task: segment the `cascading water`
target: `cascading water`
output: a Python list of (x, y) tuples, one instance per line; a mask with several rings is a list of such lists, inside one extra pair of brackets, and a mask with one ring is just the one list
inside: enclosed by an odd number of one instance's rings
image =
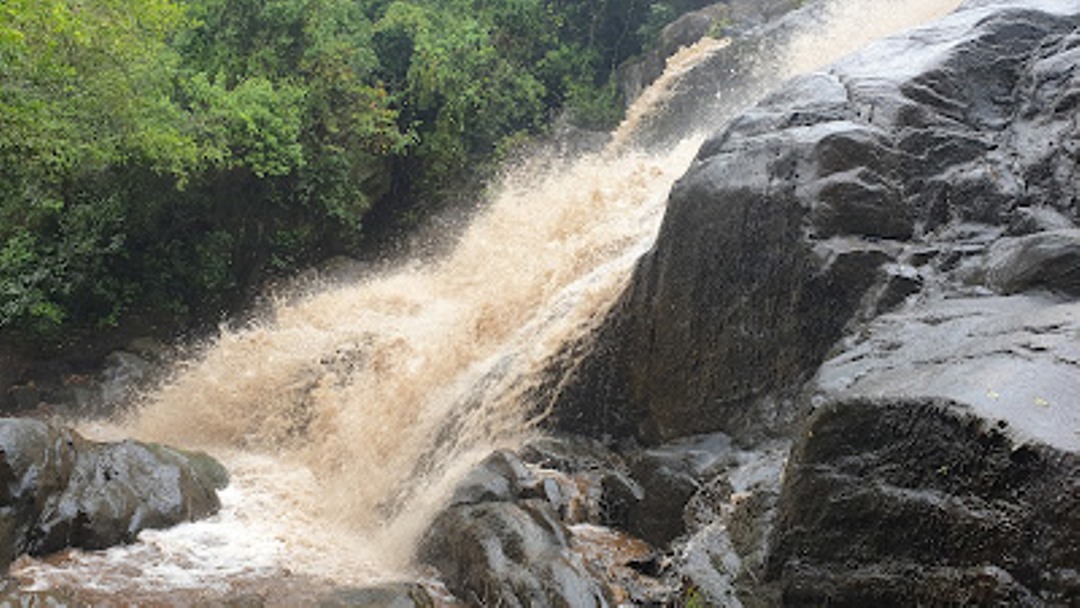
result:
[[(637, 259), (654, 240), (668, 190), (690, 163), (701, 139), (695, 136), (662, 153), (636, 152), (629, 143), (641, 117), (665, 101), (665, 92), (681, 73), (726, 45), (708, 40), (678, 54), (667, 73), (645, 93), (606, 151), (571, 160), (523, 165), (510, 173), (449, 256), (434, 262), (412, 264), (356, 284), (331, 287), (296, 302), (278, 305), (269, 318), (242, 330), (224, 332), (202, 355), (178, 367), (173, 379), (138, 407), (131, 419), (115, 427), (87, 426), (83, 431), (94, 437), (133, 436), (208, 451), (226, 463), (234, 480), (222, 494), (223, 512), (209, 520), (142, 534), (138, 544), (96, 553), (75, 552), (45, 561), (21, 559), (12, 572), (30, 588), (75, 587), (87, 597), (124, 595), (133, 603), (172, 603), (184, 589), (196, 600), (277, 587), (283, 599), (308, 584), (365, 584), (385, 579), (423, 576), (411, 570), (412, 545), (462, 474), (494, 448), (516, 446), (534, 433), (529, 417), (537, 415), (526, 397), (533, 375), (560, 346), (588, 331), (614, 301)], [(894, 9), (861, 0), (842, 2), (828, 28), (795, 36), (785, 68), (766, 75), (773, 80), (829, 62), (867, 40), (952, 10), (956, 0), (898, 0)]]

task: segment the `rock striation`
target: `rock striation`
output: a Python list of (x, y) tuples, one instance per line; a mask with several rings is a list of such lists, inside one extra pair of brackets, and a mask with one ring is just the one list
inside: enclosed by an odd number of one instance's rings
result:
[(183, 452), (161, 445), (136, 442), (100, 443), (87, 440), (71, 430), (28, 419), (0, 419), (0, 565), (7, 566), (20, 554), (43, 555), (71, 547), (97, 549), (133, 541), (140, 530), (165, 527), (211, 515), (221, 507), (216, 492), (229, 482), (223, 466), (204, 454)]

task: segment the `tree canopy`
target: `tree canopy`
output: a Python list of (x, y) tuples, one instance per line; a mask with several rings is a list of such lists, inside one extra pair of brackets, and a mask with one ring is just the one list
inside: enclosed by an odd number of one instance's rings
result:
[(167, 329), (198, 320), (218, 320), (265, 279), (361, 246), (373, 205), (390, 210), (389, 216), (412, 216), (491, 160), (503, 141), (542, 131), (556, 113), (566, 111), (588, 127), (610, 126), (622, 110), (611, 79), (616, 65), (641, 50), (664, 19), (689, 3), (632, 0), (93, 0), (5, 0), (0, 14), (0, 335), (51, 346), (134, 319)]

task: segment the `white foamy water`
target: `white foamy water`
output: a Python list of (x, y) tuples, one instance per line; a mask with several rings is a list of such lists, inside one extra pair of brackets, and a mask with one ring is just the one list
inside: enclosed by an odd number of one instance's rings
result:
[[(325, 584), (357, 584), (424, 576), (411, 565), (413, 545), (461, 475), (496, 447), (514, 447), (532, 435), (536, 405), (524, 398), (543, 365), (560, 347), (596, 326), (625, 285), (635, 261), (653, 242), (671, 184), (686, 170), (701, 140), (693, 137), (670, 150), (652, 154), (625, 148), (626, 134), (649, 109), (663, 103), (673, 79), (725, 44), (709, 40), (677, 55), (668, 74), (643, 95), (607, 152), (570, 160), (526, 164), (509, 174), (451, 253), (439, 261), (415, 264), (353, 284), (337, 286), (275, 309), (270, 317), (249, 328), (225, 332), (199, 356), (179, 366), (173, 379), (139, 406), (135, 415), (118, 427), (86, 427), (86, 433), (103, 438), (130, 436), (204, 450), (223, 460), (234, 480), (222, 494), (223, 511), (204, 521), (141, 534), (137, 544), (93, 553), (72, 552), (46, 560), (21, 559), (12, 573), (30, 589), (78, 588), (90, 601), (107, 596), (138, 604), (189, 603), (256, 592), (274, 606), (308, 601)], [(811, 68), (830, 62), (868, 38), (913, 25), (957, 5), (955, 1), (898, 0), (873, 3), (856, 0), (841, 3), (824, 37), (798, 37), (793, 55), (812, 54)]]

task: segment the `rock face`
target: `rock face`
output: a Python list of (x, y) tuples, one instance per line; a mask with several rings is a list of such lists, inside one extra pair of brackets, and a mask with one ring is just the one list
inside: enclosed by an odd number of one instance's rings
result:
[(141, 529), (161, 528), (208, 516), (220, 508), (216, 491), (227, 484), (226, 470), (207, 456), (182, 452), (160, 445), (135, 442), (99, 443), (89, 441), (70, 430), (27, 419), (0, 419), (0, 565), (6, 566), (20, 554), (42, 555), (68, 547), (96, 549), (133, 541)]
[(788, 431), (799, 415), (798, 393), (850, 324), (887, 309), (929, 281), (971, 288), (981, 285), (1008, 293), (1035, 287), (1073, 294), (1075, 229), (1038, 232), (995, 245), (987, 268), (987, 247), (1013, 219), (1035, 208), (1074, 222), (1078, 215), (1077, 123), (1073, 104), (1080, 91), (1076, 2), (1029, 2), (971, 7), (917, 33), (881, 41), (824, 72), (799, 77), (738, 118), (704, 145), (693, 167), (674, 189), (656, 247), (641, 262), (632, 283), (563, 396), (558, 412), (558, 427), (659, 441), (688, 434), (720, 430), (745, 438)]
[[(719, 605), (1072, 605), (1080, 594), (1080, 455), (1080, 259), (1080, 3), (1076, 0), (973, 1), (937, 23), (876, 43), (827, 69), (791, 80), (707, 141), (686, 176), (674, 187), (659, 238), (607, 320), (587, 343), (575, 345), (573, 365), (554, 366), (562, 387), (551, 426), (612, 440), (653, 445), (704, 432), (725, 432), (742, 448), (785, 437), (794, 442), (778, 499), (763, 488), (755, 501), (734, 499), (737, 492), (695, 480), (655, 457), (633, 473), (648, 502), (650, 485), (682, 508), (684, 522), (701, 521), (703, 491), (712, 487), (714, 525), (677, 525), (677, 506), (636, 531), (675, 545), (685, 589)], [(768, 566), (741, 577), (752, 554)], [(711, 543), (707, 560), (693, 558), (697, 541)]]
[(820, 408), (806, 425), (805, 438), (792, 453), (783, 493), (769, 576), (782, 581), (784, 605), (848, 606), (883, 605), (996, 605), (1023, 606), (1066, 605), (1080, 596), (1080, 579), (1075, 568), (1080, 559), (1080, 456), (1043, 445), (1017, 442), (1006, 423), (993, 421), (957, 401), (924, 397), (891, 397), (836, 400)]
[(656, 47), (638, 59), (632, 60), (620, 66), (618, 73), (619, 84), (628, 105), (634, 100), (653, 82), (663, 74), (667, 60), (682, 48), (690, 46), (706, 36), (732, 36), (745, 40), (755, 39), (780, 16), (798, 7), (801, 3), (796, 0), (729, 0), (725, 2), (718, 2), (684, 14), (663, 29)]

